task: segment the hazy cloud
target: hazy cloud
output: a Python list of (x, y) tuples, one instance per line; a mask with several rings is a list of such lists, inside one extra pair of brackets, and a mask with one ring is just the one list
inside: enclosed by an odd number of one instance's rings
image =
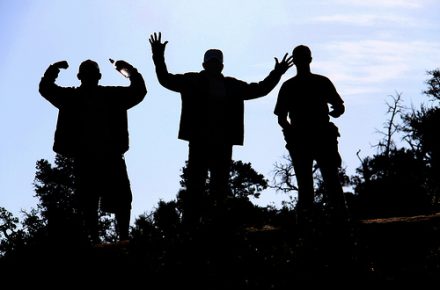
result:
[(314, 21), (326, 23), (330, 23), (351, 24), (365, 26), (371, 26), (389, 24), (393, 24), (417, 26), (421, 25), (421, 21), (415, 21), (411, 18), (399, 15), (389, 15), (391, 14), (383, 15), (363, 14), (357, 15), (339, 14), (334, 15), (329, 15), (317, 17), (314, 20)]
[(329, 43), (322, 48), (326, 51), (326, 59), (314, 62), (314, 65), (337, 82), (349, 86), (356, 84), (357, 89), (350, 93), (361, 93), (366, 90), (370, 91), (372, 85), (380, 85), (392, 80), (409, 78), (414, 71), (424, 71), (430, 68), (434, 65), (440, 62), (440, 56), (435, 57), (440, 49), (440, 43), (421, 41), (412, 41), (408, 42), (396, 41), (374, 40), (367, 40), (363, 41), (346, 41)]
[(360, 6), (375, 7), (391, 7), (412, 8), (417, 8), (423, 6), (426, 1), (420, 0), (367, 0), (369, 1), (361, 0), (336, 0), (337, 3), (344, 4)]

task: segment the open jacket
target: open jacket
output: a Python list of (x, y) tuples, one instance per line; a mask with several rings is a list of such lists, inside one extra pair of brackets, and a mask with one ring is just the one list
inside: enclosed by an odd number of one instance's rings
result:
[[(203, 131), (206, 130), (205, 124), (208, 118), (209, 94), (209, 83), (206, 71), (196, 72), (191, 72), (183, 74), (172, 74), (168, 72), (163, 56), (152, 55), (156, 68), (156, 73), (160, 84), (166, 88), (181, 94), (182, 105), (181, 106), (181, 114), (178, 138), (183, 140), (192, 141), (203, 141), (206, 135)], [(232, 145), (243, 145), (244, 135), (244, 100), (253, 99), (267, 95), (277, 84), (281, 78), (281, 74), (274, 70), (262, 81), (258, 83), (249, 83), (230, 77), (221, 76), (224, 80), (226, 117), (224, 127), (227, 133), (226, 140), (223, 140)]]

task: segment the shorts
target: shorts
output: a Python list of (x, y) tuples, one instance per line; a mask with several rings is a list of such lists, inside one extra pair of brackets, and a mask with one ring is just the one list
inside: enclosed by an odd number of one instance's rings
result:
[(113, 213), (131, 209), (132, 193), (127, 171), (125, 160), (123, 155), (116, 154), (104, 156), (82, 156), (75, 159), (77, 180), (77, 186), (79, 197), (80, 206), (84, 208), (92, 207), (98, 209), (98, 207), (103, 211)]
[(297, 130), (294, 128), (288, 132), (284, 132), (286, 143), (286, 148), (289, 152), (293, 161), (299, 160), (310, 159), (315, 160), (321, 163), (327, 164), (338, 167), (341, 167), (342, 161), (341, 157), (338, 151), (338, 142), (337, 138), (340, 136), (337, 128), (331, 121), (325, 129), (313, 131), (314, 130)]

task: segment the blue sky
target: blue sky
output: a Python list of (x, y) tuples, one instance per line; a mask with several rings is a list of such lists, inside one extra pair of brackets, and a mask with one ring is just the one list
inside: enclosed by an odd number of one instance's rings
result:
[[(420, 93), (425, 89), (426, 71), (440, 67), (440, 2), (433, 0), (352, 0), (292, 1), (228, 0), (224, 1), (194, 0), (179, 1), (165, 0), (158, 1), (54, 0), (0, 0), (0, 131), (2, 135), (0, 146), (0, 205), (18, 215), (21, 208), (27, 210), (37, 204), (32, 186), (36, 161), (43, 158), (52, 162), (54, 158), (52, 147), (57, 110), (38, 94), (38, 83), (48, 65), (59, 60), (68, 60), (70, 68), (60, 73), (58, 84), (65, 86), (79, 86), (76, 76), (78, 65), (85, 59), (93, 59), (100, 64), (102, 75), (101, 85), (128, 85), (128, 81), (115, 71), (107, 58), (123, 59), (133, 64), (144, 76), (148, 90), (145, 101), (129, 111), (130, 148), (126, 158), (134, 196), (132, 217), (152, 210), (160, 199), (167, 201), (174, 198), (179, 188), (180, 171), (187, 157), (187, 143), (177, 139), (180, 108), (180, 96), (159, 86), (155, 75), (148, 38), (151, 33), (161, 31), (164, 39), (169, 41), (166, 51), (166, 59), (169, 70), (175, 73), (201, 70), (202, 57), (207, 48), (223, 49), (225, 65), (224, 74), (250, 82), (262, 80), (274, 66), (273, 57), (281, 57), (299, 44), (309, 45), (313, 54), (312, 71), (330, 77), (346, 104), (346, 114), (335, 120), (341, 131), (340, 150), (347, 171), (350, 175), (360, 165), (355, 153), (361, 149), (361, 156), (371, 155), (376, 151), (372, 146), (382, 137), (376, 133), (386, 119), (386, 99), (397, 92), (403, 93), (404, 105), (416, 107), (429, 100)], [(273, 112), (277, 94), (282, 82), (296, 74), (294, 66), (285, 74), (280, 83), (268, 96), (247, 102), (245, 106), (245, 146), (234, 148), (233, 159), (251, 163), (256, 170), (271, 179), (274, 162), (280, 162), (286, 153), (282, 136)], [(260, 205), (277, 204), (288, 196), (268, 190), (261, 195)]]

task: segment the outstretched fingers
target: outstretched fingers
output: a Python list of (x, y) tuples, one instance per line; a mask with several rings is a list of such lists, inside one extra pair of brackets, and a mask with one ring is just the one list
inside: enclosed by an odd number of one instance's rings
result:
[(158, 41), (158, 37), (156, 32), (152, 34), (151, 33), (149, 40), (150, 44), (157, 43)]
[[(156, 32), (152, 34), (151, 33), (149, 40), (149, 41), (151, 45), (158, 44), (162, 44), (161, 32), (157, 33)], [(165, 41), (163, 44), (164, 47), (168, 42), (169, 41)]]
[(155, 31), (154, 36), (154, 38), (153, 38), (155, 42), (159, 42), (160, 44), (161, 40), (161, 32), (157, 33)]
[[(283, 57), (281, 63), (285, 63), (290, 66), (291, 65), (293, 65), (293, 56), (288, 57), (288, 53), (286, 53)], [(278, 65), (280, 63), (277, 57), (274, 57), (275, 60)]]
[(293, 56), (292, 54), (289, 58), (288, 55), (288, 53), (286, 53), (283, 58), (282, 62), (286, 64), (289, 68), (290, 67), (293, 65)]
[(280, 72), (283, 73), (285, 73), (292, 65), (293, 67), (293, 58), (291, 55), (289, 58), (288, 53), (286, 53), (283, 57), (280, 63), (279, 59), (276, 57), (274, 57), (276, 63), (275, 65), (275, 69)]
[(151, 44), (157, 43), (158, 41), (158, 37), (156, 32), (150, 35), (150, 39), (149, 40)]

